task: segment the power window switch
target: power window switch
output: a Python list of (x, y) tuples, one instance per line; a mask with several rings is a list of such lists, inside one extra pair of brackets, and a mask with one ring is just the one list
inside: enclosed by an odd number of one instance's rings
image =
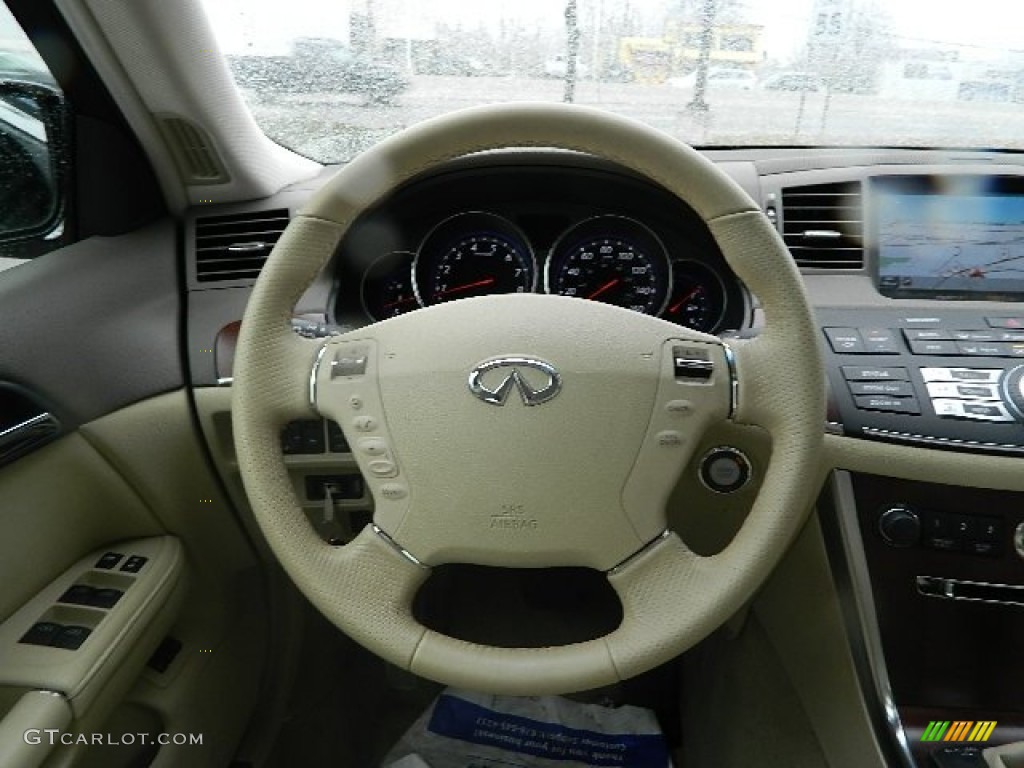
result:
[(58, 602), (81, 605), (93, 605), (96, 591), (92, 586), (80, 584), (76, 584), (71, 586), (58, 598)]
[(52, 622), (45, 621), (34, 624), (20, 639), (20, 643), (48, 646), (53, 645), (53, 641), (60, 633), (63, 629), (62, 625)]
[(91, 606), (101, 608), (108, 609), (114, 607), (124, 593), (122, 591), (114, 588), (99, 588), (94, 590)]
[(63, 627), (60, 632), (56, 636), (51, 644), (54, 647), (70, 650), (77, 650), (85, 641), (91, 633), (91, 628), (77, 625), (69, 625)]
[(115, 568), (119, 562), (123, 559), (123, 555), (121, 553), (111, 552), (107, 552), (97, 561), (94, 567), (98, 569), (102, 569), (109, 570)]
[(120, 568), (121, 572), (138, 573), (143, 567), (148, 560), (148, 558), (143, 556), (130, 556)]

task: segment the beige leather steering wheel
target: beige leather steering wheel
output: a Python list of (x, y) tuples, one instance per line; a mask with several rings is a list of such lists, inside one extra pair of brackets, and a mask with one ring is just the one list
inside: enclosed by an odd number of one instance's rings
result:
[[(233, 420), (238, 459), (255, 515), (277, 557), (300, 589), (337, 626), (382, 658), (429, 679), (481, 691), (529, 695), (590, 689), (636, 675), (691, 647), (727, 619), (761, 584), (790, 542), (812, 504), (824, 421), (823, 374), (811, 317), (800, 276), (775, 230), (744, 191), (696, 152), (650, 127), (597, 110), (551, 103), (476, 108), (422, 123), (379, 144), (342, 169), (289, 225), (258, 279), (244, 316), (235, 365)], [(679, 196), (704, 218), (728, 262), (763, 304), (767, 327), (756, 340), (727, 347), (716, 338), (607, 304), (547, 295), (501, 295), (441, 304), (323, 341), (298, 338), (288, 325), (295, 302), (329, 260), (352, 221), (398, 185), (448, 159), (483, 150), (509, 147), (554, 147), (587, 152), (633, 169)], [(451, 562), (520, 567), (581, 565), (604, 571), (623, 605), (622, 625), (603, 637), (557, 648), (501, 648), (464, 642), (427, 629), (413, 617), (410, 604), (433, 566)], [(666, 525), (665, 501), (709, 424), (727, 419), (763, 426), (773, 437), (772, 457), (750, 515), (730, 545), (714, 557), (697, 556)], [(374, 522), (345, 547), (328, 546), (308, 526), (283, 465), (278, 436), (285, 422), (318, 414), (341, 424), (375, 499)]]

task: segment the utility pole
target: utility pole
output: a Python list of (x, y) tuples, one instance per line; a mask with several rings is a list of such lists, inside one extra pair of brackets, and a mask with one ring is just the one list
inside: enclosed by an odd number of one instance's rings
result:
[(694, 112), (705, 113), (710, 109), (705, 99), (708, 72), (716, 11), (716, 0), (704, 0), (701, 11), (701, 27), (693, 101), (687, 104), (687, 109)]
[(580, 36), (578, 21), (577, 0), (567, 0), (565, 14), (567, 33), (567, 46), (564, 103), (574, 103), (577, 74), (577, 62), (579, 50)]

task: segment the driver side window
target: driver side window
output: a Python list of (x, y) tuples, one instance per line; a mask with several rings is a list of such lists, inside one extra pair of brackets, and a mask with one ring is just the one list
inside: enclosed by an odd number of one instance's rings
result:
[(56, 81), (26, 35), (6, 6), (0, 5), (0, 269), (14, 265), (64, 244), (66, 203), (64, 189), (67, 174), (65, 106), (62, 93)]

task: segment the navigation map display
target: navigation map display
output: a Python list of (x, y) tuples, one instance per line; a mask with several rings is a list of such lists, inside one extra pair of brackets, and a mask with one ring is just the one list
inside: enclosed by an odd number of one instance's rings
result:
[(921, 188), (924, 184), (878, 185), (873, 196), (879, 289), (888, 296), (940, 295), (955, 298), (1006, 297), (1013, 294), (1024, 296), (1024, 190), (973, 189), (962, 181), (949, 190)]

